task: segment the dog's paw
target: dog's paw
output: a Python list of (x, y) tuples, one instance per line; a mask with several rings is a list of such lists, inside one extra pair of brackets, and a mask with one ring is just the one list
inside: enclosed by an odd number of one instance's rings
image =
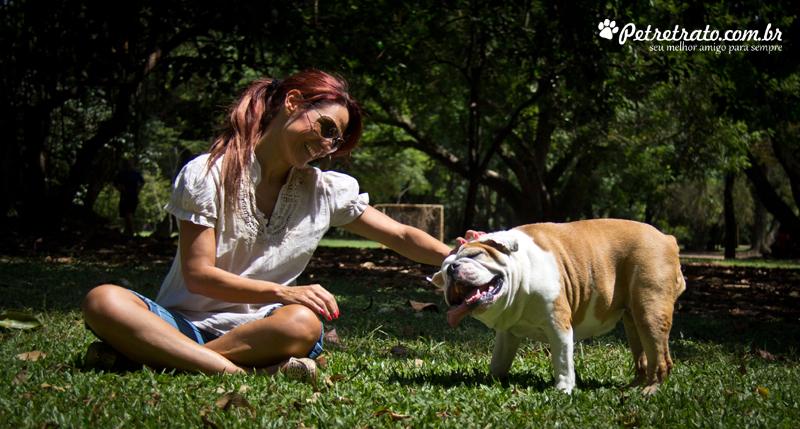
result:
[(563, 381), (556, 383), (555, 388), (555, 389), (563, 391), (564, 393), (571, 394), (573, 389), (574, 389), (574, 383), (571, 383), (567, 381)]
[(645, 387), (642, 392), (642, 396), (647, 397), (647, 396), (651, 396), (656, 394), (659, 388), (659, 384), (653, 384)]

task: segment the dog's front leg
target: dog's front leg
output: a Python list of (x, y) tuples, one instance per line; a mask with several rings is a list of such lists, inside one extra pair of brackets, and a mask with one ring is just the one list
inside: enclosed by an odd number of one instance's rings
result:
[(493, 351), (492, 359), (490, 365), (490, 374), (497, 378), (505, 378), (508, 374), (521, 342), (520, 338), (506, 331), (497, 331), (496, 339)]
[(568, 332), (562, 332), (557, 329), (553, 329), (548, 335), (550, 341), (552, 358), (551, 358), (554, 371), (555, 384), (555, 388), (570, 394), (575, 385), (575, 376), (573, 358), (573, 332), (571, 327)]

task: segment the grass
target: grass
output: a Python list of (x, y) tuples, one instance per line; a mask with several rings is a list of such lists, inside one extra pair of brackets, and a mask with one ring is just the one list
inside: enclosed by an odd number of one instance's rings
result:
[[(311, 387), (277, 378), (244, 376), (211, 376), (143, 370), (120, 375), (83, 367), (83, 354), (94, 337), (84, 329), (78, 305), (92, 284), (129, 282), (135, 290), (153, 297), (169, 267), (165, 264), (122, 267), (84, 261), (0, 258), (0, 312), (17, 311), (37, 316), (44, 326), (35, 330), (0, 330), (0, 427), (204, 427), (480, 427), (735, 427), (795, 428), (800, 426), (800, 376), (797, 349), (800, 328), (795, 322), (753, 324), (743, 332), (731, 328), (733, 321), (677, 314), (670, 344), (676, 368), (656, 397), (642, 398), (639, 389), (622, 390), (633, 374), (621, 324), (611, 334), (577, 343), (574, 351), (579, 384), (571, 396), (552, 389), (552, 369), (543, 344), (525, 341), (506, 382), (497, 382), (487, 375), (494, 334), (477, 320), (467, 319), (454, 330), (446, 324), (443, 312), (415, 312), (405, 304), (409, 300), (437, 303), (444, 310), (444, 301), (423, 288), (391, 287), (376, 289), (352, 282), (330, 282), (325, 285), (338, 297), (341, 319), (326, 324), (326, 331), (336, 329), (342, 347), (328, 346), (325, 374), (338, 381), (316, 394)], [(221, 408), (214, 404), (227, 392), (239, 392), (253, 408)], [(43, 351), (47, 357), (34, 361), (21, 361), (14, 356), (29, 351)], [(758, 350), (766, 350), (779, 359), (773, 361), (760, 357)], [(401, 357), (390, 350), (400, 345), (410, 354)], [(15, 383), (24, 372), (28, 380)]]

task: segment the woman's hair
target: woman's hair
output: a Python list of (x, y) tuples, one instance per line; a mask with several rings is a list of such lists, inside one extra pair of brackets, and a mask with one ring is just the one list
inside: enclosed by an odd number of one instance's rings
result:
[(362, 130), (362, 115), (358, 102), (350, 97), (346, 81), (318, 70), (310, 69), (293, 75), (282, 81), (278, 79), (263, 79), (254, 81), (231, 107), (222, 128), (222, 132), (210, 148), (210, 154), (207, 165), (209, 169), (218, 159), (224, 155), (221, 167), (221, 179), (225, 194), (225, 206), (232, 209), (238, 202), (238, 195), (243, 179), (244, 173), (249, 166), (255, 145), (261, 139), (269, 124), (283, 106), (287, 93), (292, 90), (298, 90), (302, 97), (301, 103), (330, 104), (339, 104), (347, 108), (349, 115), (348, 125), (342, 136), (344, 141), (338, 149), (330, 155), (334, 158), (346, 155), (355, 148), (361, 136)]

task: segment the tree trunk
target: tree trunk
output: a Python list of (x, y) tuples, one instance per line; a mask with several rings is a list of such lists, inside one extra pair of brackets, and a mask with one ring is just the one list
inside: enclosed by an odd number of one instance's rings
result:
[(735, 174), (729, 173), (725, 177), (724, 200), (725, 234), (725, 250), (724, 255), (725, 259), (736, 259), (736, 250), (738, 243), (738, 239), (737, 228), (734, 210), (733, 190), (735, 179)]
[(800, 220), (791, 207), (785, 203), (773, 188), (761, 166), (752, 154), (748, 154), (751, 166), (744, 171), (753, 184), (760, 200), (771, 214), (779, 221), (785, 230), (794, 237), (800, 237)]

